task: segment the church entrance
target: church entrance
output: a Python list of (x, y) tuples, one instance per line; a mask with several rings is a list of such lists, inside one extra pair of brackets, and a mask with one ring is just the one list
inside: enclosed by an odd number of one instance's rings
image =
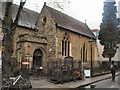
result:
[(34, 53), (33, 54), (33, 68), (42, 67), (42, 51), (40, 49), (36, 49)]

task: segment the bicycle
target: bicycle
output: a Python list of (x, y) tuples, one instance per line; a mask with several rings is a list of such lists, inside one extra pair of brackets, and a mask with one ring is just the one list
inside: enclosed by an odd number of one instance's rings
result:
[[(10, 90), (12, 88), (18, 88), (20, 90), (27, 90), (31, 88), (32, 88), (31, 82), (27, 79), (25, 79), (20, 75), (16, 77), (11, 77), (7, 80), (3, 80), (2, 90)], [(17, 85), (17, 83), (18, 83), (18, 84)]]

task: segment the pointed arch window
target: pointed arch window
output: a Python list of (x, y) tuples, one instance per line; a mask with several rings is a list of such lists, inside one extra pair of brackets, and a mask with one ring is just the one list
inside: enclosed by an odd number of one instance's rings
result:
[(47, 21), (47, 19), (45, 15), (42, 20), (42, 24), (45, 25)]
[(83, 62), (85, 62), (85, 45), (84, 43), (83, 50)]
[(70, 56), (70, 50), (71, 52), (70, 47), (70, 42), (68, 38), (69, 38), (68, 34), (66, 32), (63, 36), (62, 45), (62, 56)]
[(87, 48), (86, 51), (86, 57), (85, 62), (87, 62)]
[(83, 51), (81, 47), (81, 59), (83, 62), (83, 57), (82, 54), (83, 56)]
[(87, 52), (88, 54), (87, 49), (85, 43), (81, 49), (81, 58), (83, 62), (87, 62), (87, 58), (88, 60), (87, 56), (88, 58)]

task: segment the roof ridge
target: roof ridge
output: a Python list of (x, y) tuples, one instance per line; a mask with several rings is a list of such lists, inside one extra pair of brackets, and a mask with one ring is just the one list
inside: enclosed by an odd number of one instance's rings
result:
[(65, 28), (69, 30), (83, 35), (93, 38), (95, 38), (94, 34), (93, 34), (87, 24), (86, 26), (86, 23), (84, 23), (68, 15), (64, 13), (49, 6), (45, 5), (45, 6), (51, 15), (56, 24), (60, 27)]
[(67, 16), (75, 20), (84, 24), (86, 23), (82, 22), (79, 20), (75, 18), (74, 18), (71, 16), (67, 14), (55, 9), (45, 4), (45, 6), (49, 9), (51, 9), (62, 14)]
[(52, 14), (51, 10), (49, 9), (51, 9), (55, 10), (47, 5), (46, 6), (46, 2), (44, 5), (48, 10), (51, 16), (55, 22), (56, 24), (57, 22)]

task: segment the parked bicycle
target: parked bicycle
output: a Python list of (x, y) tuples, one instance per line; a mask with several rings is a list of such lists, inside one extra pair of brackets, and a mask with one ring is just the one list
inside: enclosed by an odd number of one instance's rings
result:
[(32, 88), (31, 82), (27, 79), (24, 78), (20, 75), (16, 77), (11, 77), (8, 79), (3, 79), (2, 86), (2, 90), (11, 90), (11, 88), (14, 88), (18, 90), (27, 90), (31, 88)]

